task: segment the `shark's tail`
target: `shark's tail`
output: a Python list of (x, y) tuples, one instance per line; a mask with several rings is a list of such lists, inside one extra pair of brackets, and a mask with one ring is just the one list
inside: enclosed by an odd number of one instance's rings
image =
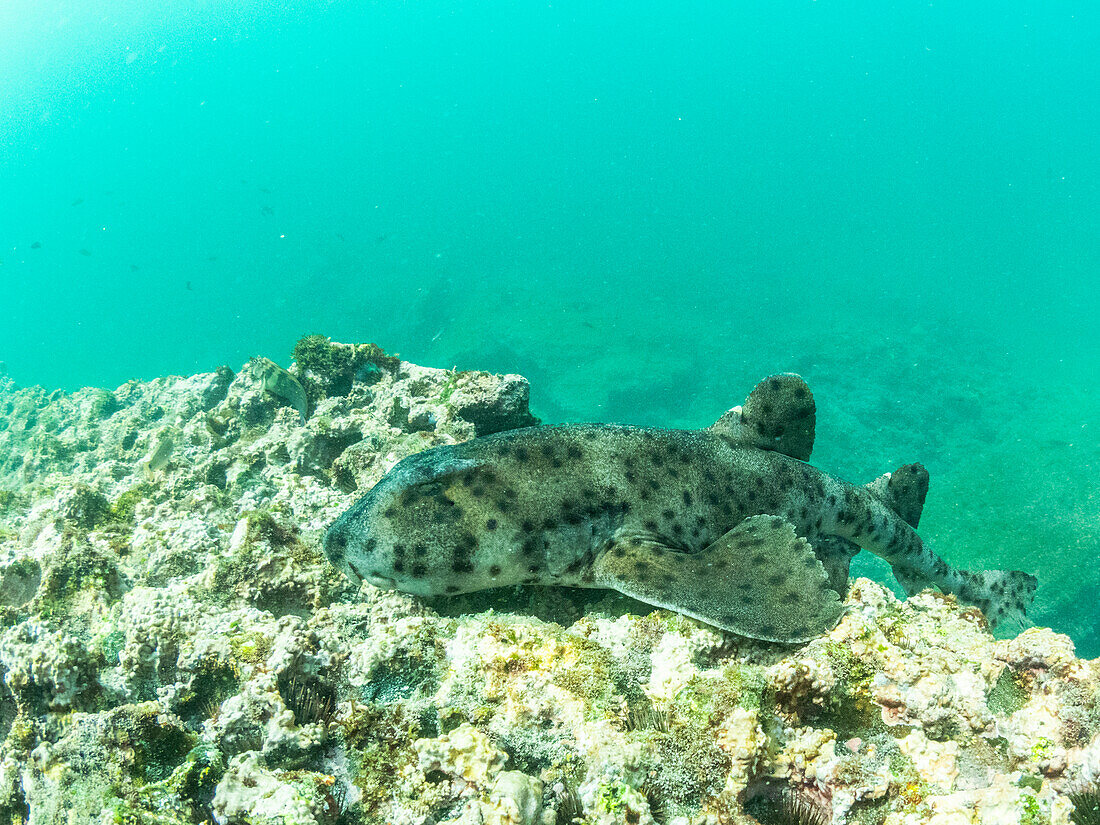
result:
[(1026, 610), (1033, 600), (1037, 584), (1037, 577), (1022, 571), (982, 570), (978, 571), (956, 571), (961, 581), (958, 587), (951, 589), (960, 600), (973, 604), (983, 610), (991, 626), (995, 627), (1005, 622), (1015, 622), (1023, 626), (1031, 625), (1026, 616)]
[[(991, 570), (969, 571), (948, 568), (945, 573), (934, 582), (945, 592), (954, 594), (960, 601), (973, 605), (981, 609), (992, 627), (1008, 622), (1015, 622), (1024, 627), (1031, 625), (1025, 614), (1033, 599), (1037, 584), (1036, 576), (1021, 571)], [(904, 565), (893, 565), (894, 576), (910, 596), (920, 592), (931, 584), (930, 580)]]
[[(953, 593), (959, 600), (980, 607), (993, 627), (1009, 620), (1027, 626), (1026, 611), (1034, 596), (1037, 580), (1033, 575), (1020, 571), (987, 570), (979, 571), (954, 570), (943, 563), (942, 569), (933, 569), (934, 576), (913, 569), (910, 564), (899, 563), (891, 565), (895, 577), (909, 595), (914, 595), (933, 583), (946, 592)], [(912, 527), (916, 528), (919, 522), (928, 488), (928, 471), (920, 464), (909, 464), (879, 478), (866, 486), (870, 491)]]

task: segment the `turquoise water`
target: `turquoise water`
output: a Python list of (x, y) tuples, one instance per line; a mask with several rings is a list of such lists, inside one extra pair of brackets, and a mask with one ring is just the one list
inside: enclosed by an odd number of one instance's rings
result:
[(1035, 620), (1073, 634), (1083, 655), (1100, 655), (1094, 607), (1100, 597), (1100, 343), (1100, 152), (1100, 6), (1082, 3), (677, 3), (305, 2), (282, 12), (251, 2), (9, 0), (0, 6), (0, 355), (16, 382), (69, 389), (240, 364), (256, 353), (286, 364), (295, 339), (316, 331), (344, 341), (373, 341), (418, 363), (520, 372), (532, 380), (532, 407), (546, 421), (600, 420), (687, 427), (705, 426), (772, 371), (797, 370), (814, 386), (819, 408), (816, 464), (853, 480), (867, 480), (906, 461), (924, 461), (933, 479), (921, 533), (950, 560), (967, 566), (1018, 567), (1041, 574)]

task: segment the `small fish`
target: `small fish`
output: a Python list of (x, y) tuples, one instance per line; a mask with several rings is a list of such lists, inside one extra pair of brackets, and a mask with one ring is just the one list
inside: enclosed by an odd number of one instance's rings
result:
[(81, 205), (84, 201), (84, 197), (79, 197), (70, 203), (72, 207)]
[(274, 210), (269, 206), (265, 205), (260, 207), (260, 213), (265, 216), (274, 216)]
[(80, 255), (87, 257), (91, 257), (92, 253), (91, 251), (85, 248), (78, 249)]
[(164, 427), (152, 441), (152, 446), (149, 453), (141, 463), (141, 467), (147, 479), (152, 482), (156, 473), (165, 467), (175, 450), (177, 440), (179, 433), (175, 427)]
[(42, 243), (38, 241), (34, 241), (30, 246), (31, 249), (38, 249), (42, 248)]
[(265, 357), (260, 356), (252, 359), (250, 366), (254, 377), (262, 382), (264, 390), (284, 400), (292, 406), (299, 412), (301, 423), (305, 425), (308, 415), (308, 402), (306, 393), (300, 382), (288, 371)]
[(185, 289), (188, 291), (193, 291), (192, 282), (188, 280), (188, 281), (185, 282)]
[(762, 380), (746, 401), (703, 430), (675, 430), (595, 424), (524, 428), (430, 449), (403, 459), (329, 528), (324, 544), (327, 555), (353, 581), (423, 596), (454, 594), (517, 584), (609, 588), (743, 636), (777, 642), (803, 642), (830, 630), (840, 619), (851, 557), (862, 548), (884, 557), (910, 595), (930, 584), (984, 610), (991, 622), (1022, 618), (1036, 587), (1036, 578), (1020, 571), (966, 571), (953, 568), (928, 548), (915, 531), (927, 491), (928, 472), (919, 464), (907, 465), (864, 486), (849, 484), (807, 464), (813, 444), (816, 412), (812, 394), (800, 376), (785, 373)]

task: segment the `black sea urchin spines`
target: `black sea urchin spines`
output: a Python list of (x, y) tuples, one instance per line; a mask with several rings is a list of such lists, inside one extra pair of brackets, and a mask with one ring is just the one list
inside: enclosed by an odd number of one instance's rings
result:
[(570, 782), (566, 781), (554, 787), (555, 825), (573, 825), (583, 819), (583, 807), (577, 790)]
[(1073, 811), (1070, 815), (1070, 822), (1074, 825), (1100, 825), (1100, 784), (1089, 784), (1069, 792), (1069, 798), (1074, 807)]
[(757, 795), (746, 807), (760, 825), (831, 825), (832, 815), (828, 806), (805, 794), (785, 788), (781, 790), (767, 788)]
[(283, 675), (278, 680), (279, 692), (287, 708), (294, 713), (296, 725), (302, 726), (319, 722), (323, 727), (327, 727), (334, 719), (336, 707), (336, 698), (333, 690), (316, 679), (310, 679), (297, 674)]

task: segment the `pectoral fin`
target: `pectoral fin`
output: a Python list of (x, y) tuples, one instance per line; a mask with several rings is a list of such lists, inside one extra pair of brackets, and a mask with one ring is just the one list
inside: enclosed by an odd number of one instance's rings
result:
[(679, 552), (655, 539), (622, 537), (609, 544), (594, 563), (595, 582), (654, 605), (675, 610), (727, 631), (752, 638), (780, 642), (805, 642), (833, 628), (843, 611), (839, 596), (829, 587), (827, 573), (806, 540), (796, 535), (794, 527), (776, 516), (751, 516), (705, 549), (694, 553)]

